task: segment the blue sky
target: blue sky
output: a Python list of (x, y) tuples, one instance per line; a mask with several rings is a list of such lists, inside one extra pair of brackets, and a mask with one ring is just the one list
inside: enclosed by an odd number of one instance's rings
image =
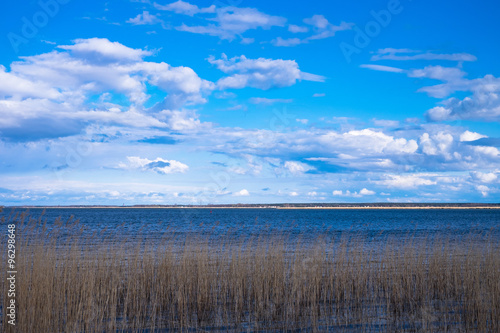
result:
[(495, 1), (364, 1), (348, 2), (312, 0), (305, 2), (226, 0), (185, 2), (143, 0), (119, 1), (42, 0), (12, 3), (0, 15), (0, 205), (151, 204), (271, 203), (282, 202), (500, 202), (500, 45), (498, 41), (500, 5)]

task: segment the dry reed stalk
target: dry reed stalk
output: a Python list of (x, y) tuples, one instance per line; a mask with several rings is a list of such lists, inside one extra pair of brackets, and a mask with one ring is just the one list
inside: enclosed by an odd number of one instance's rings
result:
[[(446, 238), (423, 239), (410, 235), (403, 240), (387, 237), (383, 238), (383, 248), (371, 247), (361, 238), (341, 238), (332, 243), (326, 238), (316, 240), (315, 245), (290, 241), (287, 235), (255, 238), (241, 242), (227, 239), (215, 245), (199, 236), (182, 241), (166, 234), (159, 243), (151, 244), (139, 237), (131, 243), (111, 238), (100, 244), (98, 235), (86, 236), (78, 222), (57, 220), (55, 228), (49, 230), (42, 219), (37, 220), (21, 214), (3, 220), (2, 224), (15, 222), (18, 228), (17, 261), (18, 275), (16, 300), (18, 321), (14, 331), (2, 316), (1, 329), (7, 332), (127, 332), (183, 331), (190, 329), (225, 331), (283, 330), (304, 329), (315, 331), (334, 329), (345, 331), (468, 331), (489, 332), (500, 331), (500, 255), (497, 238), (474, 235), (465, 240), (453, 241)], [(1, 292), (2, 309), (6, 308), (6, 294)], [(6, 257), (3, 251), (1, 269), (5, 272)], [(2, 290), (7, 288), (5, 277), (0, 283)]]

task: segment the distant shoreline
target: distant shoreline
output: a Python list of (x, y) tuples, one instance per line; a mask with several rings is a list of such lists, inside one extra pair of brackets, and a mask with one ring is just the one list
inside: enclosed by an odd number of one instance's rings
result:
[(500, 205), (494, 204), (488, 205), (478, 205), (470, 206), (466, 205), (450, 206), (437, 206), (439, 205), (425, 206), (421, 205), (415, 206), (381, 206), (377, 205), (375, 206), (365, 205), (355, 206), (351, 205), (347, 206), (284, 206), (269, 205), (249, 206), (5, 206), (2, 208), (27, 209), (263, 209), (304, 210), (368, 210), (373, 209), (386, 210), (390, 209), (399, 210), (420, 209), (422, 210), (459, 209), (465, 210), (478, 209), (500, 209)]
[(500, 209), (500, 206), (490, 206), (492, 207), (484, 206), (471, 206), (459, 207), (461, 206), (454, 207), (450, 207), (446, 206), (440, 207), (427, 206), (401, 207), (390, 206), (388, 207), (281, 207), (277, 209), (383, 209), (431, 209), (435, 210), (440, 209)]

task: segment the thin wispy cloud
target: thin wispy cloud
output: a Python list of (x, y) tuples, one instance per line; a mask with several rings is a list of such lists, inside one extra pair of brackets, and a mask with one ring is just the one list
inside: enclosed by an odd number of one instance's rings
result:
[(254, 8), (242, 8), (230, 6), (226, 7), (216, 7), (213, 5), (207, 8), (201, 8), (182, 1), (179, 1), (166, 6), (155, 5), (157, 9), (172, 11), (181, 14), (192, 16), (196, 14), (215, 14), (211, 16), (205, 16), (200, 19), (206, 23), (203, 25), (190, 25), (183, 23), (175, 28), (178, 30), (198, 34), (203, 34), (218, 37), (225, 40), (233, 40), (237, 37), (250, 30), (259, 29), (267, 30), (273, 27), (284, 27), (287, 21), (284, 17), (269, 15)]
[(135, 17), (128, 20), (125, 22), (135, 25), (151, 25), (163, 23), (163, 22), (157, 15), (153, 15), (148, 12), (150, 11), (143, 11), (143, 13), (139, 14)]
[(215, 13), (216, 8), (214, 4), (210, 6), (205, 8), (201, 8), (196, 5), (193, 5), (187, 2), (181, 0), (165, 5), (161, 5), (157, 3), (154, 3), (154, 7), (159, 10), (166, 11), (171, 11), (175, 13), (180, 14), (191, 16), (198, 14)]
[(249, 102), (253, 104), (259, 104), (270, 105), (278, 103), (292, 103), (293, 101), (293, 99), (274, 99), (259, 97), (254, 97), (250, 99)]
[(372, 61), (387, 60), (403, 61), (424, 60), (442, 60), (463, 62), (464, 61), (476, 61), (477, 59), (474, 55), (467, 53), (454, 53), (450, 54), (416, 50), (406, 49), (384, 48), (386, 49), (379, 49), (371, 58)]

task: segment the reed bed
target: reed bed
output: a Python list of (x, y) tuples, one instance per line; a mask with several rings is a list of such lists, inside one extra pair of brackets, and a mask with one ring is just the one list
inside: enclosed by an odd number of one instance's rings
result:
[[(145, 234), (133, 240), (121, 240), (117, 237), (103, 239), (85, 234), (77, 221), (58, 221), (49, 229), (41, 219), (32, 219), (23, 214), (2, 219), (2, 227), (14, 222), (17, 226), (17, 326), (7, 325), (5, 315), (1, 316), (1, 330), (8, 332), (137, 332), (230, 331), (235, 332), (292, 331), (373, 332), (400, 331), (417, 332), (500, 332), (500, 256), (497, 239), (486, 235), (472, 235), (465, 240), (454, 241), (441, 237), (424, 240), (409, 235), (401, 239), (386, 236), (378, 247), (369, 246), (363, 238), (342, 238), (331, 241), (325, 236), (312, 244), (290, 243), (287, 234), (247, 239), (243, 242), (228, 239), (215, 243), (206, 241), (202, 235), (180, 239), (166, 236), (152, 244)], [(6, 292), (0, 293), (2, 309), (6, 308)], [(6, 256), (3, 250), (2, 272), (6, 272)], [(0, 284), (3, 291), (7, 288), (6, 278), (2, 278)]]

